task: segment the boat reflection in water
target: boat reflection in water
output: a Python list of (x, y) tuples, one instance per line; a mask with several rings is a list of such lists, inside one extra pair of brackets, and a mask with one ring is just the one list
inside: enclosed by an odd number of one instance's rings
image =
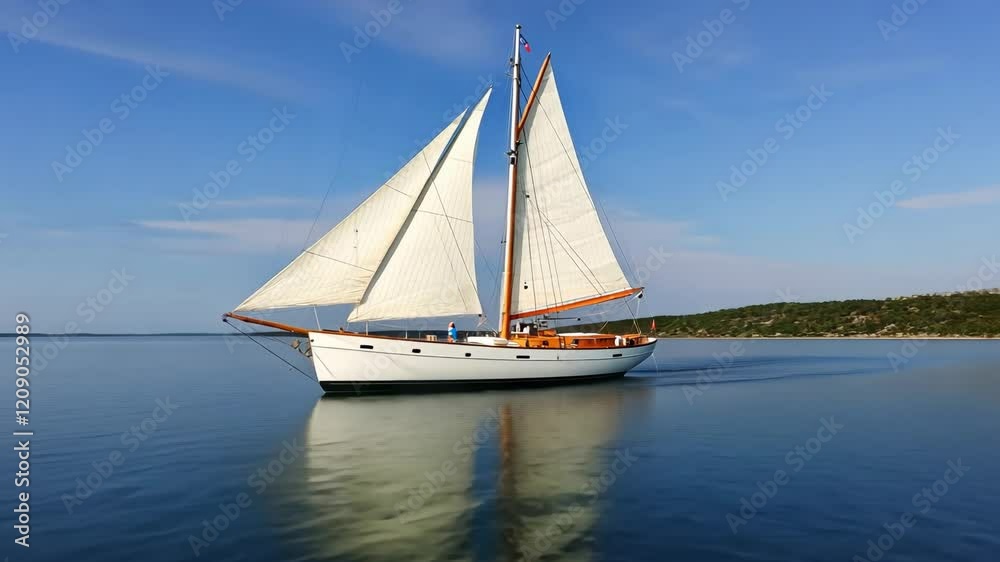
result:
[(303, 434), (307, 449), (300, 467), (290, 471), (277, 501), (301, 514), (294, 522), (279, 521), (282, 533), (304, 550), (304, 559), (407, 560), (537, 559), (541, 556), (589, 560), (605, 486), (627, 470), (622, 452), (615, 450), (615, 438), (624, 419), (644, 412), (650, 389), (640, 385), (610, 383), (550, 390), (348, 399), (323, 399), (318, 402)]

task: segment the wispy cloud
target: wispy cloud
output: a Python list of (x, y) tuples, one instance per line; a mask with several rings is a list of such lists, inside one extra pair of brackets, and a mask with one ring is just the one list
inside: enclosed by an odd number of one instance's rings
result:
[(802, 85), (810, 85), (820, 83), (828, 84), (833, 87), (847, 88), (875, 82), (903, 80), (925, 75), (947, 66), (947, 60), (940, 58), (917, 58), (904, 60), (890, 60), (855, 62), (822, 68), (811, 68), (796, 75)]
[(720, 120), (718, 116), (706, 107), (704, 103), (694, 98), (670, 96), (662, 96), (658, 99), (660, 103), (666, 110), (685, 113), (698, 122), (702, 124), (711, 125), (718, 123)]
[(760, 55), (760, 48), (754, 41), (748, 29), (740, 19), (729, 25), (724, 25), (721, 33), (713, 34), (710, 43), (696, 38), (701, 34), (706, 33), (705, 22), (711, 11), (700, 14), (679, 14), (669, 9), (669, 13), (649, 14), (640, 21), (622, 27), (614, 34), (626, 47), (655, 64), (674, 71), (680, 70), (700, 81), (715, 81), (736, 70), (750, 67)]
[(187, 253), (270, 253), (302, 250), (313, 223), (311, 219), (268, 219), (255, 218), (211, 221), (135, 220), (135, 225), (150, 232), (160, 247), (165, 250)]
[(897, 206), (910, 209), (930, 209), (955, 208), (996, 203), (1000, 202), (1000, 186), (994, 186), (962, 192), (935, 194), (920, 196), (900, 201)]
[[(449, 63), (458, 63), (484, 60), (490, 56), (491, 39), (500, 31), (483, 13), (482, 9), (464, 0), (437, 0), (433, 2), (416, 2), (408, 0), (401, 0), (402, 11), (387, 24), (374, 41), (381, 41), (404, 53), (418, 55)], [(373, 13), (386, 10), (386, 0), (331, 0), (321, 3), (330, 9), (339, 22), (361, 28), (374, 19)], [(354, 34), (341, 40), (351, 43)]]
[(722, 240), (717, 236), (700, 232), (696, 221), (673, 220), (651, 216), (647, 213), (625, 209), (612, 209), (607, 211), (606, 217), (613, 231), (613, 235), (625, 246), (626, 253), (633, 253), (637, 255), (644, 256), (652, 240), (671, 249), (699, 248), (718, 245)]
[(277, 196), (263, 196), (250, 198), (221, 200), (215, 202), (215, 205), (221, 208), (246, 209), (267, 208), (273, 208), (277, 207), (286, 208), (290, 207), (295, 208), (310, 208), (318, 205), (317, 201), (306, 198), (285, 197)]
[[(220, 59), (202, 52), (197, 53), (176, 51), (170, 52), (162, 49), (139, 45), (135, 39), (116, 37), (103, 26), (90, 25), (82, 21), (74, 21), (69, 13), (41, 30), (30, 40), (78, 52), (138, 65), (158, 65), (168, 71), (187, 77), (239, 88), (272, 98), (299, 102), (317, 99), (321, 91), (274, 68), (263, 68), (259, 59), (248, 65), (232, 58)], [(8, 6), (0, 9), (0, 33), (20, 33), (23, 24)], [(90, 30), (96, 28), (102, 29), (101, 36), (96, 36)]]

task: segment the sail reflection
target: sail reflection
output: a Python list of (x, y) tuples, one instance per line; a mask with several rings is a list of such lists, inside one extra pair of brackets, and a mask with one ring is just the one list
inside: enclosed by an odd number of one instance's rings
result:
[(571, 389), (342, 400), (328, 399), (318, 401), (303, 435), (307, 448), (301, 469), (289, 474), (282, 501), (296, 503), (302, 518), (286, 529), (305, 550), (305, 559), (407, 560), (518, 560), (554, 557), (589, 560), (602, 500), (601, 476), (608, 473), (615, 458), (614, 441), (624, 416), (639, 412), (650, 390), (637, 386), (606, 384)]

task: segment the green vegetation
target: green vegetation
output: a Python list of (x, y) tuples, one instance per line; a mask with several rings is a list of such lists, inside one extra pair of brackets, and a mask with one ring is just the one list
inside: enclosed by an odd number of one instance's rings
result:
[[(744, 307), (690, 315), (645, 317), (637, 321), (644, 333), (650, 331), (651, 321), (655, 318), (655, 335), (665, 337), (1000, 337), (1000, 290), (933, 295), (925, 295), (876, 300), (857, 300), (808, 303), (779, 303)], [(632, 319), (580, 326), (581, 330), (615, 333), (635, 332)]]

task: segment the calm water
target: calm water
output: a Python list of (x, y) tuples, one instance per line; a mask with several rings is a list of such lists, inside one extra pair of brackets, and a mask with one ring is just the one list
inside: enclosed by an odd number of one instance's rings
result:
[[(12, 560), (120, 560), (175, 561), (195, 558), (213, 560), (795, 560), (969, 560), (1000, 560), (1000, 447), (1000, 343), (939, 341), (913, 348), (901, 341), (666, 341), (657, 350), (656, 359), (621, 382), (546, 390), (323, 400), (317, 386), (252, 345), (215, 338), (77, 338), (32, 377), (31, 549), (16, 547), (10, 521), (15, 498), (13, 436), (3, 456), (4, 554)], [(7, 382), (0, 417), (13, 432), (13, 383)], [(0, 355), (13, 356), (13, 341), (2, 339)], [(32, 345), (39, 354), (47, 341), (36, 337)]]

